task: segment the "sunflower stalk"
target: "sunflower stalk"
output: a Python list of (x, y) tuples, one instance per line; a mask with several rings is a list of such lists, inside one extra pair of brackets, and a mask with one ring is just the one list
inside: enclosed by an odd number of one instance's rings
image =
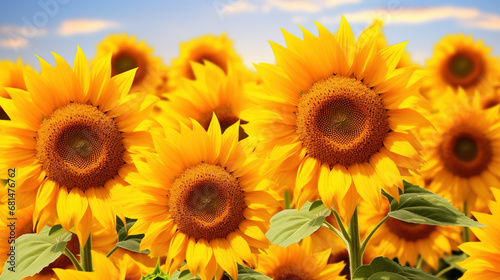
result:
[(80, 248), (81, 264), (83, 270), (89, 272), (93, 272), (93, 267), (91, 251), (92, 249), (92, 241), (91, 236), (90, 234), (86, 243), (83, 248)]
[[(463, 230), (462, 235), (463, 233), (463, 242), (469, 242), (470, 240), (470, 229), (468, 227), (464, 227)], [(464, 202), (463, 208), (463, 212), (468, 218), (468, 211), (467, 202)]]
[(360, 238), (359, 223), (358, 218), (357, 207), (354, 212), (348, 227), (349, 234), (350, 236), (350, 240), (348, 248), (350, 268), (351, 279), (353, 279), (353, 276), (356, 269), (363, 265), (362, 261), (363, 253), (361, 246)]
[(75, 267), (78, 271), (83, 271), (83, 269), (82, 267), (72, 252), (67, 248), (65, 248), (63, 254), (69, 258)]

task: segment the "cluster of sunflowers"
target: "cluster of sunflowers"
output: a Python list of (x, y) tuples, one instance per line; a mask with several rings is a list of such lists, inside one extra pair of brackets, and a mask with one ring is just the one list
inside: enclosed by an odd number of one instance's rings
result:
[(449, 35), (435, 46), (434, 54), (423, 69), (411, 61), (403, 43), (388, 47), (377, 20), (356, 38), (344, 17), (335, 35), (318, 23), (318, 37), (303, 28), (303, 40), (283, 30), (286, 47), (271, 43), (277, 64), (258, 63), (256, 73), (246, 68), (226, 35), (201, 37), (180, 45), (180, 55), (167, 67), (146, 43), (126, 34), (109, 36), (100, 43), (90, 64), (79, 47), (72, 67), (55, 53), (55, 67), (40, 58), (40, 73), (21, 62), (0, 61), (0, 155), (0, 170), (6, 186), (0, 194), (0, 261), (3, 265), (1, 279), (345, 279), (454, 279), (496, 279), (500, 277), (500, 223), (500, 170), (500, 64), (482, 43), (464, 35)]

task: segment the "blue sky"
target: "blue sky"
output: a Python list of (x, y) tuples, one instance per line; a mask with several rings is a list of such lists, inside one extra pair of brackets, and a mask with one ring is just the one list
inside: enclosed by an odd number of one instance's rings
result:
[(396, 0), (211, 0), (204, 1), (186, 0), (117, 1), (39, 0), (34, 1), (2, 0), (0, 4), (0, 59), (15, 59), (19, 56), (39, 70), (39, 64), (35, 54), (52, 63), (53, 59), (50, 52), (56, 52), (72, 63), (76, 52), (76, 46), (80, 45), (89, 58), (93, 57), (97, 43), (109, 34), (126, 32), (144, 40), (155, 49), (155, 54), (163, 58), (167, 65), (178, 55), (179, 43), (201, 35), (210, 33), (218, 35), (224, 32), (233, 40), (237, 52), (242, 55), (246, 65), (262, 62), (275, 63), (268, 41), (284, 44), (281, 27), (292, 33), (301, 36), (299, 24), (317, 34), (313, 21), (319, 21), (334, 33), (338, 29), (341, 13), (348, 19), (356, 36), (376, 17), (383, 19), (385, 23), (384, 32), (390, 45), (408, 40), (407, 49), (415, 61), (422, 63), (432, 55), (433, 46), (443, 36), (450, 33), (463, 33), (473, 35), (475, 39), (483, 39), (485, 44), (492, 47), (494, 55), (500, 56), (500, 1), (438, 1)]

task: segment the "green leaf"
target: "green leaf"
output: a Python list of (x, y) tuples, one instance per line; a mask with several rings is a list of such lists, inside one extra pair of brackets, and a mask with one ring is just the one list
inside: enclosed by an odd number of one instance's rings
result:
[(15, 247), (15, 258), (14, 263), (9, 263), (9, 258), (6, 262), (3, 268), (3, 272), (0, 276), (0, 280), (8, 280), (21, 279), (38, 273), (44, 268), (60, 257), (66, 247), (67, 242), (71, 239), (72, 234), (67, 232), (61, 227), (55, 226), (54, 231), (49, 227), (44, 227), (38, 236), (36, 233), (30, 234), (25, 234), (16, 239), (14, 243), (10, 245)]
[(324, 205), (316, 202), (314, 203), (306, 202), (302, 208), (298, 211), (295, 209), (290, 209), (284, 210), (278, 213), (271, 218), (271, 222), (270, 229), (267, 231), (266, 236), (271, 243), (285, 247), (293, 243), (298, 242), (309, 235), (313, 233), (320, 228), (327, 216), (330, 215), (331, 211), (327, 209)]
[(170, 280), (197, 280), (201, 279), (200, 277), (192, 275), (189, 270), (185, 270), (181, 272), (179, 271), (175, 271), (170, 278)]
[(446, 263), (455, 269), (456, 269), (462, 272), (463, 274), (465, 271), (465, 269), (457, 264), (457, 262), (460, 262), (465, 260), (468, 258), (467, 254), (463, 253), (461, 253), (461, 254), (449, 256), (450, 255), (445, 255), (444, 260)]
[(149, 250), (145, 250), (141, 251), (140, 248), (140, 243), (143, 237), (143, 235), (137, 235), (133, 236), (128, 236), (126, 240), (120, 241), (115, 245), (119, 247), (133, 252), (140, 253), (149, 254)]
[[(271, 280), (273, 279), (263, 274), (252, 269), (239, 264), (238, 265), (238, 276), (236, 280)], [(226, 274), (230, 280), (234, 280), (232, 277), (227, 274)]]
[[(169, 278), (167, 273), (163, 271), (162, 270), (160, 267), (160, 259), (158, 258), (157, 264), (154, 270), (150, 273), (146, 275), (141, 276), (140, 280), (168, 280)], [(173, 279), (175, 278), (171, 278), (169, 279)]]
[(438, 278), (421, 270), (401, 265), (395, 262), (390, 259), (383, 257), (377, 257), (369, 265), (365, 265), (358, 268), (355, 272), (353, 276), (353, 280), (440, 280)]
[(446, 199), (436, 194), (412, 184), (404, 181), (404, 193), (400, 195), (399, 204), (396, 199), (391, 201), (391, 211), (388, 215), (393, 218), (409, 223), (424, 224), (438, 226), (452, 226), (475, 227), (482, 227), (483, 225), (469, 218), (457, 209)]

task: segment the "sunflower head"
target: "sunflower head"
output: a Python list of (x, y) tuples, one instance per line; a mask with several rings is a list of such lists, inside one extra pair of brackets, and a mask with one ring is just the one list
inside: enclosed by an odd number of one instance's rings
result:
[(91, 230), (91, 224), (96, 221), (106, 228), (115, 229), (116, 217), (119, 211), (114, 205), (111, 194), (121, 190), (126, 184), (119, 174), (134, 167), (130, 155), (148, 147), (149, 133), (143, 130), (140, 126), (154, 106), (155, 97), (144, 94), (135, 94), (127, 95), (134, 78), (135, 70), (130, 71), (111, 77), (111, 55), (96, 61), (91, 71), (82, 50), (78, 48), (73, 69), (59, 56), (55, 54), (55, 68), (40, 58), (41, 68), (40, 74), (28, 70), (24, 72), (26, 90), (6, 88), (12, 99), (0, 98), (0, 104), (10, 117), (11, 121), (2, 122), (0, 128), (1, 137), (7, 142), (0, 149), (5, 156), (0, 159), (0, 166), (13, 166), (22, 170), (24, 175), (19, 181), (18, 199), (25, 205), (34, 204), (33, 223), (39, 232), (45, 225), (61, 224), (67, 231), (71, 230), (77, 234), (81, 246), (85, 243)]
[(485, 46), (481, 40), (475, 41), (472, 36), (466, 36), (463, 34), (449, 35), (444, 37), (435, 45), (433, 57), (427, 61), (426, 67), (429, 72), (429, 76), (426, 80), (427, 87), (430, 89), (429, 94), (431, 98), (439, 98), (448, 86), (456, 90), (463, 88), (471, 97), (477, 90), (482, 94), (486, 94), (490, 93), (500, 74), (500, 69), (497, 58), (490, 55), (491, 49)]
[[(456, 250), (461, 241), (461, 228), (450, 226), (435, 226), (420, 224), (409, 223), (390, 217), (382, 225), (371, 238), (368, 246), (376, 256), (382, 255), (389, 258), (398, 258), (399, 262), (403, 265), (407, 263), (411, 266), (415, 266), (419, 255), (432, 269), (437, 269), (439, 264), (439, 259), (444, 257), (445, 254), (451, 254), (453, 250)], [(367, 203), (361, 203), (359, 209), (360, 224), (364, 226), (367, 231), (373, 229), (377, 223), (385, 217), (390, 210), (390, 205), (388, 200), (384, 199), (381, 209), (377, 210)]]
[(111, 54), (111, 75), (114, 76), (128, 71), (137, 68), (137, 71), (131, 88), (131, 92), (143, 91), (155, 94), (159, 94), (168, 91), (166, 85), (168, 81), (168, 68), (163, 65), (161, 58), (153, 56), (154, 51), (152, 47), (148, 46), (144, 40), (138, 41), (135, 36), (129, 36), (125, 34), (112, 34), (103, 39), (97, 46), (96, 60)]
[(468, 208), (474, 211), (480, 211), (491, 196), (491, 188), (498, 188), (500, 181), (496, 162), (499, 155), (494, 145), (498, 140), (498, 135), (499, 128), (497, 124), (499, 120), (498, 112), (499, 106), (487, 109), (483, 109), (478, 93), (470, 100), (465, 91), (460, 89), (457, 94), (451, 88), (446, 95), (446, 102), (438, 103), (442, 110), (432, 114), (431, 119), (436, 129), (423, 129), (419, 135), (425, 148), (426, 164), (421, 171), (423, 182), (428, 189), (450, 199), (458, 208), (462, 208), (464, 203), (467, 202)]
[(211, 35), (206, 35), (195, 38), (180, 44), (180, 53), (178, 57), (172, 60), (172, 63), (170, 83), (171, 88), (175, 89), (184, 78), (190, 79), (192, 80), (196, 78), (195, 71), (191, 64), (193, 62), (203, 64), (207, 61), (219, 66), (227, 75), (230, 64), (234, 70), (240, 71), (246, 75), (247, 71), (243, 66), (241, 57), (236, 53), (233, 47), (233, 41), (229, 39), (225, 33), (224, 33), (219, 36)]
[(313, 252), (310, 246), (304, 243), (300, 245), (294, 243), (285, 248), (276, 245), (272, 245), (263, 253), (258, 256), (258, 265), (256, 270), (276, 280), (286, 280), (290, 279), (297, 280), (335, 279), (338, 280), (345, 279), (345, 277), (340, 275), (344, 265), (343, 263), (329, 263), (330, 249), (319, 252)]
[(238, 141), (239, 121), (232, 125), (223, 133), (216, 115), (214, 114), (207, 131), (194, 119), (191, 127), (181, 124), (180, 132), (165, 126), (163, 134), (154, 135), (155, 148), (159, 154), (146, 154), (145, 161), (137, 164), (138, 174), (132, 175), (127, 179), (135, 189), (128, 195), (125, 216), (139, 219), (131, 229), (131, 234), (146, 234), (141, 243), (141, 249), (150, 249), (152, 257), (166, 255), (168, 271), (173, 272), (185, 259), (193, 276), (199, 271), (203, 279), (212, 279), (216, 271), (225, 270), (234, 278), (238, 277), (236, 263), (252, 263), (252, 252), (266, 248), (268, 243), (264, 233), (268, 226), (270, 217), (280, 205), (270, 189), (272, 183), (259, 177), (261, 161), (256, 158), (247, 158), (242, 146)]
[[(157, 121), (165, 125), (168, 125), (179, 131), (181, 123), (190, 126), (194, 120), (201, 124), (204, 129), (207, 130), (213, 115), (215, 114), (221, 126), (222, 132), (235, 123), (239, 121), (243, 124), (247, 122), (240, 119), (240, 114), (252, 104), (251, 93), (252, 87), (257, 87), (256, 83), (251, 83), (245, 82), (239, 73), (229, 64), (227, 74), (219, 67), (211, 62), (207, 61), (203, 64), (192, 62), (191, 66), (195, 74), (195, 80), (184, 79), (177, 89), (168, 95), (169, 100), (161, 105), (163, 114), (156, 116)], [(240, 140), (247, 136), (241, 127), (239, 128)]]
[(288, 178), (280, 184), (294, 187), (294, 199), (298, 207), (308, 201), (313, 200), (319, 195), (327, 207), (334, 206), (337, 211), (341, 211), (347, 222), (350, 218), (360, 197), (372, 202), (374, 206), (380, 205), (381, 188), (397, 198), (399, 190), (402, 186), (402, 173), (419, 168), (422, 161), (419, 151), (421, 147), (411, 130), (429, 123), (418, 111), (420, 99), (417, 91), (420, 85), (420, 78), (414, 74), (415, 67), (397, 67), (403, 54), (405, 43), (379, 49), (380, 24), (373, 25), (362, 33), (357, 42), (346, 20), (342, 17), (338, 33), (334, 35), (317, 23), (319, 34), (318, 38), (303, 28), (303, 40), (284, 31), (287, 48), (271, 43), (278, 65), (261, 64), (256, 67), (264, 81), (264, 92), (260, 95), (253, 113), (246, 114), (249, 122), (245, 129), (249, 135), (261, 139), (272, 161), (277, 163), (276, 172), (284, 175), (279, 178)]

